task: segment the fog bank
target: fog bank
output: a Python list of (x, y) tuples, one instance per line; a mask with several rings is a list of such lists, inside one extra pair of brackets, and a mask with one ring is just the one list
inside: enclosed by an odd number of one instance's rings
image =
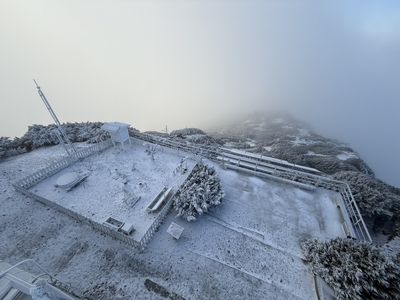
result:
[(372, 167), (379, 177), (392, 184), (400, 186), (399, 165), (400, 141), (398, 132), (400, 125), (398, 114), (400, 110), (400, 58), (400, 5), (395, 1), (368, 2), (364, 1), (206, 1), (12, 1), (2, 0), (0, 4), (0, 136), (22, 135), (28, 125), (35, 123), (51, 123), (51, 119), (35, 90), (32, 79), (37, 79), (62, 121), (106, 121), (117, 120), (130, 123), (142, 130), (160, 130), (184, 127), (208, 127), (220, 119), (261, 110), (286, 110), (309, 123), (319, 132), (351, 144)]

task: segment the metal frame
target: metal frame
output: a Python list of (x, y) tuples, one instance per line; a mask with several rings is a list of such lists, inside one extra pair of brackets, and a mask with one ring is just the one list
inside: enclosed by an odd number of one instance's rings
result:
[(76, 153), (76, 149), (70, 141), (59, 120), (41, 89), (37, 82), (33, 80), (36, 86), (39, 95), (46, 107), (53, 119), (56, 125), (59, 132), (57, 136), (60, 142), (64, 147), (69, 156), (75, 153)]

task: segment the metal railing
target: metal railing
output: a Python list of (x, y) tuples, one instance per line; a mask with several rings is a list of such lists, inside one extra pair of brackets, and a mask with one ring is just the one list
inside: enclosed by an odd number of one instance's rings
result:
[[(349, 226), (351, 235), (363, 241), (371, 242), (372, 240), (352, 194), (350, 187), (347, 183), (335, 180), (327, 176), (318, 175), (313, 172), (308, 172), (307, 168), (290, 163), (286, 164), (269, 157), (264, 156), (254, 159), (254, 155), (249, 155), (246, 153), (233, 153), (230, 150), (212, 146), (202, 146), (189, 144), (147, 134), (140, 133), (136, 133), (134, 137), (148, 142), (192, 153), (221, 163), (227, 167), (249, 172), (255, 175), (263, 177), (267, 177), (281, 180), (304, 187), (319, 187), (338, 192), (341, 196), (345, 209), (342, 213)], [(77, 151), (74, 155), (62, 158), (55, 161), (48, 166), (25, 177), (13, 184), (15, 188), (25, 194), (30, 196), (39, 201), (69, 215), (82, 221), (88, 222), (95, 228), (109, 234), (114, 237), (124, 241), (140, 249), (144, 249), (150, 239), (147, 237), (154, 234), (155, 229), (149, 230), (145, 235), (145, 239), (138, 242), (116, 231), (108, 232), (112, 230), (103, 225), (92, 221), (72, 211), (54, 203), (29, 191), (30, 188), (39, 182), (51, 176), (79, 160), (106, 149), (112, 145), (111, 140), (105, 141)], [(169, 210), (172, 204), (172, 196), (160, 213), (161, 217), (160, 222), (156, 222), (158, 227)]]
[[(79, 221), (84, 222), (92, 226), (94, 229), (104, 233), (114, 238), (124, 242), (136, 248), (140, 251), (144, 250), (150, 241), (157, 229), (161, 224), (167, 215), (172, 205), (176, 192), (172, 195), (156, 217), (154, 221), (140, 240), (136, 240), (122, 233), (82, 215), (72, 210), (38, 195), (29, 190), (31, 187), (62, 170), (70, 166), (76, 162), (93, 154), (98, 153), (112, 146), (112, 143), (110, 139), (105, 141), (80, 150), (72, 155), (58, 159), (52, 162), (46, 167), (37, 171), (32, 174), (25, 177), (13, 184), (14, 188), (18, 191), (45, 205), (69, 216)], [(184, 182), (178, 189), (183, 186)]]
[(346, 209), (344, 211), (340, 205), (343, 216), (349, 228), (349, 232), (352, 237), (368, 242), (372, 242), (372, 240), (349, 186), (347, 183), (332, 179), (331, 177), (318, 174), (317, 170), (289, 163), (262, 155), (256, 157), (254, 154), (244, 152), (240, 153), (231, 151), (231, 150), (219, 147), (212, 147), (193, 145), (143, 133), (136, 133), (134, 137), (149, 142), (172, 148), (190, 152), (210, 159), (221, 163), (229, 168), (250, 172), (255, 175), (265, 177), (282, 180), (288, 182), (304, 187), (316, 187), (331, 190), (339, 193)]
[(21, 188), (28, 189), (41, 181), (62, 170), (79, 160), (87, 157), (93, 154), (104, 150), (108, 148), (112, 145), (111, 140), (107, 140), (102, 142), (83, 149), (78, 150), (77, 152), (69, 156), (64, 157), (56, 160), (52, 162), (47, 166), (17, 181), (13, 185)]

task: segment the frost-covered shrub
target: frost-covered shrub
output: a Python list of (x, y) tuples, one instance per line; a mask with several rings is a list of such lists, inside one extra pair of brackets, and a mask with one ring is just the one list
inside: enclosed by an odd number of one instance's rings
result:
[(208, 135), (203, 131), (201, 129), (195, 128), (183, 128), (185, 129), (181, 129), (172, 131), (168, 137), (174, 140), (181, 142), (183, 141), (197, 144), (208, 145), (216, 145), (216, 143), (215, 139)]
[(190, 135), (198, 134), (205, 135), (205, 132), (200, 129), (196, 128), (185, 128), (183, 129), (175, 130), (170, 133), (171, 136), (177, 136), (184, 137)]
[(204, 134), (195, 134), (191, 135), (185, 137), (186, 140), (192, 143), (201, 144), (208, 144), (210, 143), (212, 139), (208, 136)]
[(379, 180), (364, 174), (357, 172), (339, 172), (334, 175), (335, 179), (346, 182), (349, 184), (356, 201), (363, 214), (369, 216), (377, 214), (381, 214), (392, 215), (392, 210), (393, 202), (400, 202), (400, 189), (390, 186)]
[(149, 156), (154, 162), (155, 158), (155, 154), (157, 153), (158, 149), (157, 145), (149, 144), (147, 144), (146, 147), (145, 151), (148, 156), (149, 154)]
[(345, 239), (338, 238), (325, 242), (320, 242), (316, 240), (306, 240), (300, 243), (306, 259), (310, 264), (313, 273), (320, 276), (335, 292), (338, 299), (350, 299), (354, 300), (371, 299), (400, 299), (400, 267), (396, 258), (385, 257), (379, 250), (369, 244), (350, 239)]
[(215, 169), (199, 163), (194, 168), (190, 175), (176, 195), (174, 199), (174, 209), (178, 212), (178, 216), (181, 216), (188, 221), (192, 221), (196, 220), (196, 216), (207, 212), (209, 208), (220, 204), (224, 194), (220, 181), (216, 173)]
[[(57, 145), (59, 141), (54, 131), (55, 131), (57, 127), (54, 123), (49, 125), (33, 125), (28, 127), (28, 131), (21, 137), (13, 140), (4, 137), (0, 137), (0, 158), (14, 155), (26, 152), (45, 146)], [(62, 124), (63, 129), (71, 142), (80, 142), (97, 143), (105, 140), (110, 137), (108, 133), (100, 128), (105, 123), (99, 122), (83, 122), (81, 123), (66, 123)], [(129, 127), (129, 133), (132, 137), (137, 131), (136, 129)]]
[(357, 172), (339, 172), (334, 175), (334, 179), (347, 182), (349, 185), (362, 214), (373, 224), (373, 230), (375, 231), (382, 230), (390, 232), (392, 236), (400, 236), (400, 189), (390, 186), (379, 180), (367, 175)]
[(10, 145), (12, 141), (7, 137), (0, 137), (0, 158), (6, 155), (6, 151), (10, 148)]

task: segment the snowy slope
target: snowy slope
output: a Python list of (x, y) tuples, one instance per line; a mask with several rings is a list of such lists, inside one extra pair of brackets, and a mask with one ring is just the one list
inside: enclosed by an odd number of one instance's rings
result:
[[(0, 231), (0, 259), (12, 263), (28, 257), (33, 258), (66, 284), (70, 284), (77, 293), (83, 294), (92, 299), (129, 299), (133, 298), (148, 299), (161, 299), (160, 289), (179, 300), (181, 296), (186, 299), (311, 299), (315, 294), (312, 276), (303, 261), (299, 246), (300, 239), (307, 237), (326, 239), (341, 235), (340, 222), (334, 203), (334, 194), (323, 191), (308, 192), (282, 183), (266, 181), (232, 171), (224, 170), (215, 165), (225, 189), (226, 195), (223, 204), (193, 223), (188, 223), (171, 212), (144, 253), (140, 254), (118, 241), (97, 232), (91, 228), (15, 192), (10, 184), (63, 152), (62, 148), (55, 146), (41, 149), (5, 160), (0, 165), (1, 208)], [(180, 240), (176, 241), (165, 232), (172, 221), (186, 228)]]

